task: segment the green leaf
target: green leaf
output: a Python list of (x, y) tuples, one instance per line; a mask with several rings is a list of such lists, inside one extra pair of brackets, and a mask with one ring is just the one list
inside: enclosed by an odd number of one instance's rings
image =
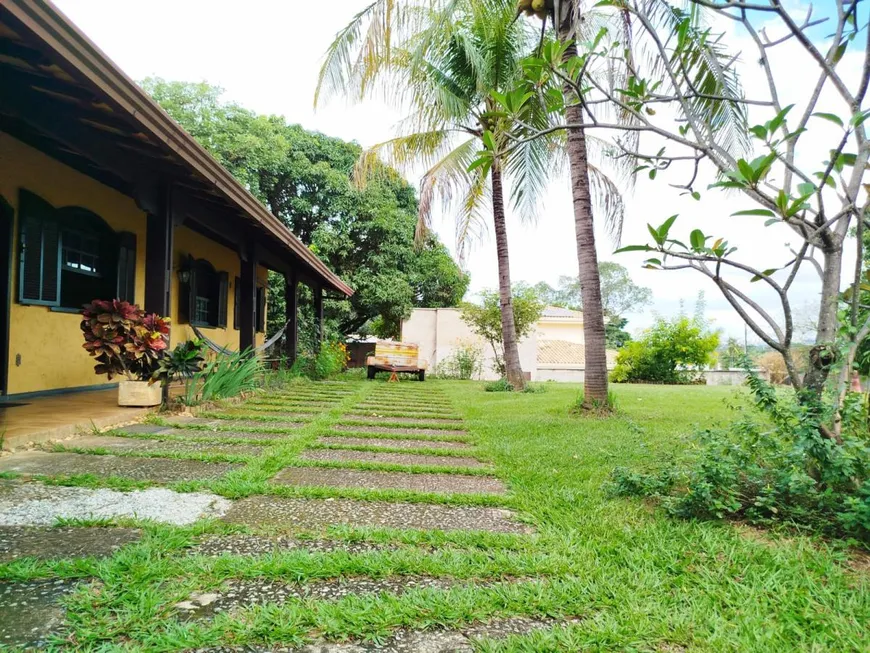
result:
[(750, 128), (749, 131), (760, 140), (766, 140), (767, 136), (767, 128), (762, 125), (757, 125)]
[(856, 127), (862, 124), (870, 115), (870, 110), (866, 110), (868, 111), (860, 112), (860, 111), (853, 115), (851, 119), (849, 124)]
[(700, 229), (696, 229), (691, 232), (690, 237), (690, 242), (694, 250), (702, 250), (705, 245), (707, 237), (703, 233)]
[(797, 185), (797, 189), (801, 196), (806, 197), (810, 196), (818, 190), (815, 185), (807, 182), (803, 182)]
[(701, 195), (699, 192), (695, 191), (694, 190), (691, 194), (692, 198), (698, 201), (701, 199)]
[(492, 132), (488, 130), (485, 130), (481, 137), (485, 147), (489, 150), (495, 151), (496, 149), (494, 136)]
[(657, 170), (656, 168), (652, 168), (649, 172), (649, 179), (653, 180), (655, 179), (657, 174)]
[(754, 216), (773, 217), (775, 214), (771, 211), (767, 209), (751, 209), (747, 210), (743, 210), (735, 212), (730, 215), (734, 216)]
[(768, 269), (763, 271), (760, 275), (756, 275), (752, 277), (750, 281), (754, 283), (760, 280), (765, 277), (767, 277), (776, 272), (778, 270), (775, 268), (773, 269)]
[(790, 110), (795, 106), (792, 104), (784, 108), (769, 122), (767, 126), (772, 135), (781, 126)]
[(739, 173), (744, 181), (751, 183), (753, 180), (754, 174), (754, 170), (750, 164), (742, 158), (737, 161)]
[(648, 224), (648, 229), (654, 240), (658, 245), (662, 245), (664, 242), (664, 237), (660, 235), (656, 229), (652, 225)]
[(651, 259), (647, 259), (644, 263), (649, 266), (650, 265), (655, 265), (659, 266), (662, 265), (662, 261), (660, 259), (656, 258), (649, 258)]
[(814, 112), (812, 116), (824, 119), (833, 123), (837, 125), (842, 128), (844, 124), (841, 118), (834, 114), (822, 112)]
[(773, 219), (769, 219), (764, 222), (764, 226), (766, 227), (776, 223), (780, 222), (780, 218), (771, 218)]
[(661, 238), (662, 243), (666, 240), (669, 231), (674, 222), (678, 218), (678, 213), (669, 217), (659, 228), (658, 233)]
[(630, 245), (618, 249), (613, 252), (615, 254), (628, 252), (639, 251), (652, 251), (652, 248), (647, 245)]

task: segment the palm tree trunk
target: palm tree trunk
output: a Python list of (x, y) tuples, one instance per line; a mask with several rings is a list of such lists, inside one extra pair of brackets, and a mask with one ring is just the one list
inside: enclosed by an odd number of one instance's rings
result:
[[(584, 129), (567, 129), (567, 151), (570, 165), (576, 241), (583, 315), (585, 350), (584, 406), (601, 408), (608, 407), (608, 382), (606, 358), (606, 339), (594, 229), (594, 225), (588, 168), (587, 150)], [(566, 107), (566, 120), (568, 124), (579, 124), (583, 120), (581, 107), (577, 103), (577, 97), (569, 85), (564, 88)], [(570, 40), (570, 21), (560, 20), (559, 35), (560, 40)], [(577, 55), (576, 45), (571, 44), (563, 55), (566, 60)]]
[(508, 248), (502, 180), (502, 173), (496, 160), (491, 169), (493, 219), (496, 242), (499, 276), (499, 289), (504, 357), (504, 363), (507, 379), (516, 389), (524, 389), (525, 381), (520, 362), (513, 307)]

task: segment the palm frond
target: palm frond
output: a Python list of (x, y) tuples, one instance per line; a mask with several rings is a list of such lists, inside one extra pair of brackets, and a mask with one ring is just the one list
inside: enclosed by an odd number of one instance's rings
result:
[(597, 209), (596, 214), (598, 218), (603, 219), (606, 232), (614, 245), (618, 246), (621, 241), (625, 212), (625, 207), (622, 193), (614, 181), (600, 169), (590, 163), (588, 169), (590, 186), (593, 203)]

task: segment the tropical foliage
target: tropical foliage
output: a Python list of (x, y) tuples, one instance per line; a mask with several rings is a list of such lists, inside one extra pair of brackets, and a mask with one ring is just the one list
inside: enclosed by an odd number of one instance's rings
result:
[(652, 327), (644, 332), (643, 336), (638, 340), (630, 342), (618, 352), (615, 366), (610, 378), (615, 382), (641, 382), (679, 384), (694, 382), (704, 368), (714, 362), (714, 355), (719, 345), (719, 334), (710, 331), (702, 321), (682, 315), (672, 319), (658, 318)]
[[(777, 519), (793, 525), (810, 526), (830, 533), (849, 536), (870, 544), (870, 448), (867, 441), (867, 407), (856, 393), (850, 396), (845, 405), (841, 440), (834, 444), (820, 433), (815, 408), (794, 400), (794, 396), (778, 394), (771, 386), (750, 372), (749, 381), (755, 408), (742, 409), (730, 426), (703, 430), (695, 435), (690, 450), (697, 452), (685, 463), (666, 467), (657, 473), (638, 472), (622, 467), (613, 470), (613, 488), (617, 494), (659, 497), (669, 512), (682, 517), (719, 519), (729, 517), (764, 523)], [(822, 419), (832, 420), (830, 413)]]
[(187, 387), (185, 403), (192, 405), (203, 402), (208, 402), (237, 396), (243, 393), (252, 391), (258, 387), (264, 370), (262, 361), (249, 350), (216, 356), (194, 375)]
[(314, 353), (305, 353), (299, 356), (291, 368), (291, 376), (303, 376), (312, 380), (323, 380), (333, 377), (346, 370), (349, 359), (349, 355), (346, 345), (342, 342), (335, 340), (326, 340)]
[(150, 380), (165, 353), (168, 346), (170, 326), (169, 319), (152, 314), (146, 314), (135, 304), (116, 299), (112, 300), (95, 300), (84, 307), (81, 328), (85, 341), (82, 346), (97, 362), (94, 369), (96, 374), (106, 374), (109, 380), (120, 374), (125, 375), (128, 380)]
[[(384, 337), (397, 336), (400, 321), (414, 307), (453, 307), (464, 295), (469, 281), (434, 234), (415, 244), (414, 238), (418, 206), (414, 190), (394, 172), (381, 166), (377, 178), (361, 190), (350, 183), (353, 168), (361, 153), (359, 146), (288, 124), (281, 117), (258, 115), (235, 104), (221, 102), (221, 89), (212, 86), (148, 78), (142, 83), (152, 96), (306, 244), (356, 291), (349, 301), (325, 301), (326, 332), (333, 335), (372, 332)], [(284, 281), (279, 275), (271, 275), (268, 296), (269, 333), (273, 333), (284, 325)], [(312, 341), (311, 310), (301, 310), (302, 343)], [(300, 293), (300, 305), (310, 307), (312, 294), (303, 287)]]
[[(501, 323), (500, 294), (493, 290), (483, 290), (479, 295), (479, 303), (465, 303), (461, 305), (461, 318), (470, 327), (473, 332), (487, 342), (493, 350), (495, 370), (502, 377), (506, 377)], [(540, 318), (544, 305), (534, 288), (518, 283), (512, 290), (514, 305), (513, 315), (515, 322), (515, 331), (520, 340), (531, 332)]]

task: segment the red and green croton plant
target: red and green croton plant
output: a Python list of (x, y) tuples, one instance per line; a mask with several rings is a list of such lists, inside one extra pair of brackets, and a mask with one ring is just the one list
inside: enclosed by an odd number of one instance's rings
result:
[(94, 369), (97, 374), (106, 374), (109, 380), (122, 373), (130, 380), (150, 380), (168, 346), (170, 326), (170, 320), (155, 314), (146, 314), (135, 304), (115, 299), (111, 300), (95, 300), (84, 307), (81, 325), (85, 341), (83, 348), (98, 361)]

